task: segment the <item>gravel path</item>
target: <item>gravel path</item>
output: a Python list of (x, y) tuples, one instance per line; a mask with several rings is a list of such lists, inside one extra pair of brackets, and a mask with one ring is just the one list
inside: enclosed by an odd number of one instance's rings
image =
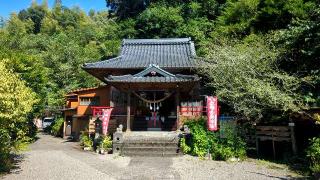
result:
[(21, 180), (40, 180), (44, 179), (57, 180), (67, 180), (75, 179), (80, 180), (118, 179), (198, 179), (247, 179), (292, 179), (298, 176), (291, 172), (284, 166), (277, 166), (277, 168), (267, 168), (267, 165), (253, 160), (237, 163), (232, 163), (204, 160), (189, 156), (178, 157), (174, 158), (167, 158), (137, 157), (133, 158), (110, 155), (106, 155), (102, 156), (92, 152), (84, 152), (79, 148), (78, 143), (68, 142), (62, 139), (52, 137), (48, 135), (39, 134), (40, 139), (30, 146), (30, 150), (22, 155), (16, 169), (13, 169), (11, 173), (2, 178), (10, 180), (14, 179)]

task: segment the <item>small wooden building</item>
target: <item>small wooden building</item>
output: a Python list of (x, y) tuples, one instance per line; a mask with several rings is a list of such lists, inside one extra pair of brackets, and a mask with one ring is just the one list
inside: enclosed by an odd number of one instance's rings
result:
[(87, 131), (94, 132), (94, 125), (92, 121), (92, 106), (101, 106), (99, 105), (109, 106), (110, 101), (110, 97), (109, 97), (107, 92), (111, 91), (110, 90), (110, 86), (105, 85), (105, 86), (96, 87), (92, 88), (86, 88), (78, 89), (68, 93), (65, 97), (66, 101), (65, 108), (63, 109), (63, 113), (65, 122), (64, 123), (64, 127), (63, 136), (72, 136), (78, 138), (81, 131)]
[(93, 63), (87, 63), (83, 65), (83, 69), (106, 84), (103, 93), (99, 93), (100, 97), (98, 99), (102, 100), (102, 97), (107, 97), (107, 102), (100, 102), (98, 106), (106, 106), (113, 107), (109, 127), (109, 132), (113, 133), (118, 125), (123, 124), (125, 131), (176, 131), (181, 125), (181, 121), (187, 117), (201, 115), (203, 104), (203, 98), (200, 94), (200, 77), (196, 74), (195, 69), (197, 66), (197, 58), (194, 44), (190, 38), (175, 38), (173, 39), (124, 39), (122, 43), (120, 54), (114, 58)]

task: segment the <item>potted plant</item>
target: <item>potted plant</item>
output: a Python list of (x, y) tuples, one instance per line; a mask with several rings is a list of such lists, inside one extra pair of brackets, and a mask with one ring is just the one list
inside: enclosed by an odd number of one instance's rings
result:
[(93, 143), (93, 142), (89, 136), (89, 134), (85, 132), (82, 132), (81, 136), (80, 137), (80, 145), (84, 147), (82, 148), (86, 151), (88, 151), (92, 149)]
[(112, 148), (112, 141), (110, 136), (103, 136), (102, 135), (100, 144), (98, 148), (100, 149), (100, 153), (103, 154), (106, 152), (109, 152)]
[(85, 151), (89, 151), (92, 150), (93, 142), (89, 136), (84, 142), (84, 149)]

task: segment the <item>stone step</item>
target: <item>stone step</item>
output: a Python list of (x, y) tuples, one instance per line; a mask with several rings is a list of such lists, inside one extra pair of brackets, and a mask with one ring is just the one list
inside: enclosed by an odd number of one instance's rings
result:
[(153, 144), (166, 143), (170, 144), (171, 143), (176, 143), (176, 145), (179, 141), (179, 139), (174, 139), (170, 140), (157, 138), (155, 139), (151, 139), (152, 138), (148, 139), (124, 139), (124, 143), (129, 143), (127, 144), (134, 143), (139, 143), (143, 144), (148, 143), (152, 144), (153, 142)]
[(182, 155), (178, 150), (164, 150), (166, 151), (162, 150), (162, 151), (158, 149), (150, 150), (143, 149), (143, 151), (141, 148), (138, 148), (134, 149), (123, 149), (121, 154), (125, 156), (140, 156), (157, 157), (170, 157)]
[(179, 141), (178, 137), (177, 139), (169, 139), (171, 140), (164, 138), (149, 138), (133, 139), (134, 138), (130, 139), (124, 138), (124, 142), (131, 143), (175, 143), (179, 142)]
[(132, 132), (124, 134), (123, 139), (123, 143), (120, 148), (120, 154), (127, 156), (155, 156), (164, 157), (169, 156), (167, 157), (175, 156), (179, 155), (180, 151), (178, 146), (179, 140), (179, 134), (175, 132), (167, 132), (161, 131), (157, 132), (151, 131), (146, 131), (144, 132)]
[(159, 142), (155, 143), (124, 143), (123, 147), (156, 147), (160, 148), (165, 147), (178, 147), (178, 144), (176, 143), (164, 142), (160, 143), (162, 142)]
[(130, 151), (131, 152), (138, 151), (155, 152), (175, 152), (179, 151), (179, 148), (177, 147), (123, 147), (122, 151), (126, 152)]

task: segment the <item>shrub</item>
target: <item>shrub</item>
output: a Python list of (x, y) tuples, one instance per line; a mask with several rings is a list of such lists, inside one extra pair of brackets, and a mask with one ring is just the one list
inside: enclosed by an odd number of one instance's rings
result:
[(64, 123), (64, 119), (63, 118), (59, 118), (50, 125), (51, 127), (51, 131), (50, 131), (52, 135), (57, 136), (61, 136), (61, 132), (63, 128)]
[[(230, 123), (223, 123), (224, 128), (223, 126), (224, 131), (223, 134), (223, 138), (219, 138), (216, 139), (216, 141), (213, 141), (211, 152), (212, 152), (212, 157), (215, 159), (222, 160), (226, 160), (230, 158), (234, 157), (242, 159), (246, 156), (246, 144), (242, 138), (241, 138), (237, 132), (237, 128), (233, 125)], [(221, 137), (221, 133), (220, 135), (220, 137)]]
[(93, 142), (90, 137), (89, 137), (85, 139), (84, 144), (83, 142), (84, 147), (90, 147), (90, 149), (93, 145)]
[(81, 131), (80, 140), (80, 145), (86, 147), (90, 147), (90, 149), (93, 145), (93, 142), (91, 138), (89, 137), (89, 133), (85, 131), (83, 131), (82, 133)]
[(101, 136), (101, 140), (99, 145), (100, 149), (102, 149), (106, 150), (112, 148), (112, 141), (110, 136)]
[(228, 126), (224, 127), (224, 136), (222, 139), (220, 136), (220, 132), (214, 132), (208, 131), (206, 125), (206, 121), (203, 117), (199, 119), (195, 119), (185, 123), (189, 128), (191, 133), (191, 137), (186, 139), (182, 138), (180, 142), (180, 147), (184, 153), (190, 153), (199, 157), (203, 157), (209, 152), (214, 160), (227, 160), (230, 158), (234, 157), (242, 159), (246, 156), (246, 145), (242, 138), (240, 137), (232, 127)]
[(191, 134), (190, 140), (188, 143), (190, 144), (191, 150), (192, 151), (190, 151), (192, 155), (196, 155), (200, 157), (204, 157), (208, 152), (210, 143), (208, 142), (213, 138), (209, 138), (207, 133), (212, 134), (212, 133), (207, 131), (205, 127), (206, 127), (204, 119), (200, 118), (202, 119), (195, 119), (194, 121), (190, 121), (186, 122), (186, 125), (190, 128)]
[(0, 172), (4, 172), (9, 170), (11, 166), (10, 153), (10, 136), (8, 131), (0, 128), (0, 162)]
[(190, 152), (191, 151), (191, 147), (187, 145), (186, 140), (186, 138), (184, 137), (180, 139), (180, 146), (183, 153), (186, 154)]
[(311, 144), (307, 150), (307, 155), (310, 159), (310, 168), (313, 172), (318, 173), (320, 173), (320, 137), (316, 137), (312, 139), (311, 140), (310, 142)]

